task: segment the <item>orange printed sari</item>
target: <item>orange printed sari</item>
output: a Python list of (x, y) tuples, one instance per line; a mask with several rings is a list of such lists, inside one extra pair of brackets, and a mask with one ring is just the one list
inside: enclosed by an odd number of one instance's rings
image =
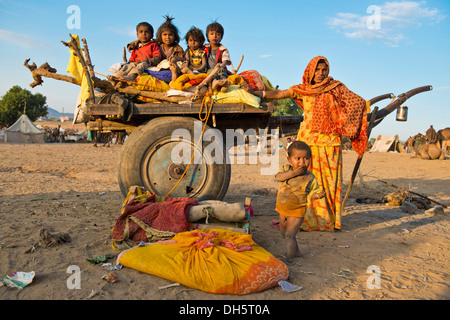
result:
[(327, 193), (324, 198), (314, 201), (309, 200), (305, 218), (301, 229), (308, 231), (341, 229), (341, 219), (340, 214), (342, 187), (342, 160), (341, 137), (349, 138), (352, 142), (353, 149), (359, 154), (363, 154), (367, 146), (367, 118), (366, 114), (367, 106), (365, 100), (345, 87), (342, 83), (330, 77), (317, 84), (311, 84), (318, 63), (321, 59), (329, 66), (327, 59), (321, 55), (312, 59), (305, 70), (302, 84), (292, 86), (289, 90), (291, 96), (304, 111), (304, 118), (300, 126), (297, 139), (305, 142), (311, 147), (312, 157), (309, 170), (314, 174), (320, 186)]

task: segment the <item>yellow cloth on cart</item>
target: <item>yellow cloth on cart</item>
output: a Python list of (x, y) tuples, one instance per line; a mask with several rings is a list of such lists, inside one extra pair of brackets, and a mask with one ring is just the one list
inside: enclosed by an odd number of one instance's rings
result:
[[(74, 49), (70, 46), (70, 56), (68, 64), (66, 71), (74, 77), (80, 85), (81, 89), (80, 88), (81, 98), (81, 105), (90, 97), (88, 82), (87, 77), (86, 77), (81, 63), (78, 58), (75, 54)], [(81, 49), (78, 35), (71, 36), (76, 40), (77, 46), (81, 53)], [(93, 84), (92, 80), (91, 81)]]

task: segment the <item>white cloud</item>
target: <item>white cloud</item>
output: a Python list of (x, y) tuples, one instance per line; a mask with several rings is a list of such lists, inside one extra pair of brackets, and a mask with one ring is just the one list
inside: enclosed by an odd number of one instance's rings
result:
[(268, 58), (272, 56), (272, 54), (262, 54), (264, 55), (260, 55), (259, 57), (265, 59), (263, 58)]
[[(136, 28), (134, 27), (126, 27), (120, 28), (122, 27), (118, 27), (108, 26), (110, 27), (106, 27), (106, 30), (115, 34), (123, 36), (131, 37), (135, 38), (136, 36)], [(156, 36), (156, 32), (155, 30), (155, 34)]]
[(0, 41), (2, 41), (6, 42), (10, 44), (16, 45), (23, 48), (31, 48), (38, 49), (36, 48), (46, 49), (51, 48), (50, 46), (43, 42), (36, 39), (31, 36), (14, 32), (8, 30), (0, 29)]
[(450, 91), (450, 86), (441, 86), (433, 89), (438, 90)]
[(426, 7), (426, 1), (398, 1), (396, 2), (387, 2), (378, 6), (371, 6), (367, 8), (367, 14), (365, 15), (350, 13), (339, 13), (328, 21), (328, 25), (333, 28), (343, 32), (345, 36), (351, 39), (358, 39), (370, 41), (381, 41), (390, 46), (398, 46), (400, 42), (408, 38), (404, 34), (407, 28), (416, 27), (420, 27), (424, 24), (433, 24), (438, 23), (446, 18), (438, 9)]

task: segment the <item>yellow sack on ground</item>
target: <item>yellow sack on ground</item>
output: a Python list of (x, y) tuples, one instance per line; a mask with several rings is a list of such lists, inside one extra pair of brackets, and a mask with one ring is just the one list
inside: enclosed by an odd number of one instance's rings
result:
[(191, 288), (198, 289), (209, 293), (242, 295), (261, 291), (276, 286), (278, 282), (288, 279), (288, 269), (286, 265), (253, 241), (251, 235), (220, 229), (207, 229), (205, 230), (196, 230), (179, 233), (170, 240), (165, 240), (140, 246), (121, 252), (116, 261), (124, 266), (176, 282)]
[(253, 107), (260, 108), (260, 98), (249, 93), (243, 89), (236, 85), (232, 85), (227, 88), (226, 93), (220, 92), (212, 96), (216, 103), (244, 103)]

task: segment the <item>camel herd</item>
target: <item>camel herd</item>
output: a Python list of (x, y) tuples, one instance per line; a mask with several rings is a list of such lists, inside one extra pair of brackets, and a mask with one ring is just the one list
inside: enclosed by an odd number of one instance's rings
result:
[(437, 133), (431, 124), (425, 135), (419, 133), (414, 136), (409, 138), (405, 143), (405, 148), (408, 152), (412, 150), (416, 153), (417, 156), (423, 159), (445, 159), (446, 155), (450, 154), (450, 127), (443, 129), (437, 131)]

